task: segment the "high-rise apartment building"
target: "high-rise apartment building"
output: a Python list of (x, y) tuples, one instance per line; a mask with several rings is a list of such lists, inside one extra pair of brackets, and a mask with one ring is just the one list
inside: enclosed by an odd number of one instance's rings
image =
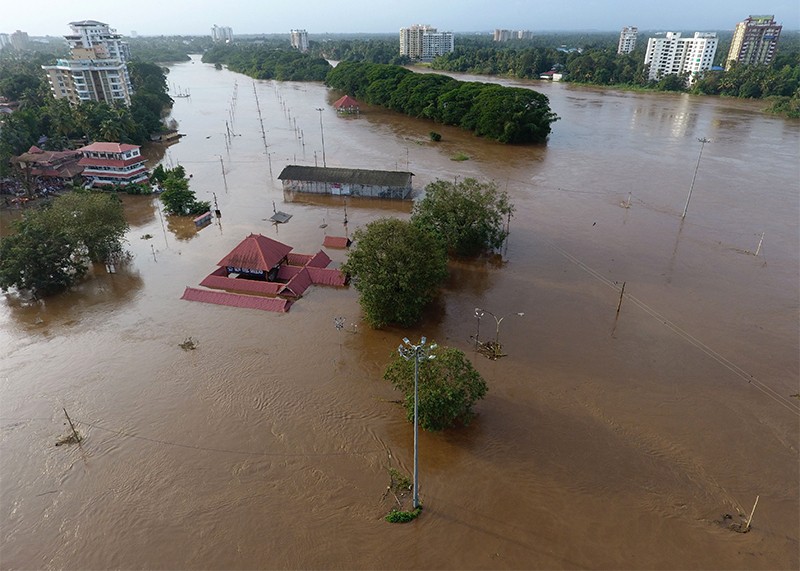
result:
[(28, 33), (18, 30), (10, 35), (10, 41), (13, 48), (18, 51), (22, 51), (28, 48), (29, 44), (29, 38)]
[(628, 54), (634, 51), (638, 35), (638, 27), (624, 27), (620, 34), (618, 45), (618, 54)]
[(6, 47), (11, 45), (10, 40), (9, 34), (5, 33), (0, 33), (0, 50)]
[(293, 48), (303, 53), (307, 52), (309, 48), (308, 34), (306, 30), (294, 29), (290, 31), (291, 44)]
[(761, 16), (751, 15), (745, 20), (737, 24), (726, 60), (726, 69), (730, 68), (733, 62), (748, 65), (770, 64), (773, 60), (776, 53), (782, 26), (776, 23), (773, 15)]
[(692, 38), (683, 38), (679, 32), (667, 32), (664, 38), (649, 38), (644, 63), (649, 66), (649, 79), (654, 80), (670, 74), (681, 75), (687, 72), (689, 84), (693, 83), (702, 71), (710, 69), (713, 63), (718, 41), (716, 33), (696, 32)]
[(516, 30), (494, 29), (493, 41), (498, 42), (505, 42), (514, 39), (526, 40), (533, 38), (533, 32), (525, 30)]
[(454, 51), (454, 38), (452, 32), (438, 32), (437, 29), (428, 25), (412, 25), (414, 26), (400, 29), (400, 54), (408, 57), (412, 59), (421, 59), (426, 60)]
[(84, 101), (101, 101), (109, 103), (120, 102), (129, 105), (133, 91), (126, 63), (130, 56), (128, 45), (121, 40), (121, 35), (104, 23), (90, 20), (69, 23), (74, 34), (65, 36), (70, 48), (70, 59), (58, 59), (55, 66), (41, 66), (47, 73), (53, 95), (56, 99), (64, 98), (75, 104)]
[(211, 29), (211, 35), (213, 43), (229, 43), (233, 41), (233, 35), (232, 28), (228, 26), (218, 26), (214, 24)]

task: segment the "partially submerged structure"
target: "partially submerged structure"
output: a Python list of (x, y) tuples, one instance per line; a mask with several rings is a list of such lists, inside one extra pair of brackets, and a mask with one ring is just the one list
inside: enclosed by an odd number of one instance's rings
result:
[(84, 168), (83, 175), (87, 180), (87, 185), (92, 187), (105, 186), (122, 186), (144, 182), (149, 178), (145, 165), (146, 159), (140, 154), (140, 146), (113, 142), (96, 142), (78, 149), (84, 155), (79, 164)]
[(345, 95), (332, 104), (338, 114), (360, 114), (360, 107), (358, 101), (348, 95)]
[(210, 289), (186, 288), (182, 299), (232, 306), (283, 312), (288, 311), (293, 301), (301, 297), (307, 288), (313, 284), (340, 286), (346, 285), (346, 277), (340, 270), (327, 268), (331, 260), (322, 250), (313, 255), (294, 253), (291, 247), (260, 234), (251, 234), (218, 263), (219, 268), (207, 276), (199, 285)]
[(404, 200), (411, 198), (413, 173), (402, 171), (393, 171), (289, 165), (285, 167), (278, 177), (282, 182), (283, 190), (292, 192)]
[(82, 156), (80, 151), (73, 150), (59, 151), (46, 151), (34, 145), (30, 147), (28, 151), (11, 159), (11, 163), (17, 166), (29, 177), (38, 177), (59, 179), (66, 182), (73, 179), (83, 171), (83, 167), (78, 164)]

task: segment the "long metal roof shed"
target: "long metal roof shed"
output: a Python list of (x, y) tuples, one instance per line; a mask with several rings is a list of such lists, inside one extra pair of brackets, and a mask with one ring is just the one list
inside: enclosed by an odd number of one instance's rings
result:
[(376, 186), (386, 186), (399, 187), (406, 186), (412, 173), (404, 171), (390, 171), (344, 168), (302, 166), (296, 165), (287, 165), (278, 177), (279, 180), (297, 180), (326, 183), (337, 183)]

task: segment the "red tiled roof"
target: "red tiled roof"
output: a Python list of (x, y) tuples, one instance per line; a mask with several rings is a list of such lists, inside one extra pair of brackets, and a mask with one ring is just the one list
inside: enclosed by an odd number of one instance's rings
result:
[(292, 302), (288, 300), (280, 298), (270, 298), (251, 296), (224, 292), (203, 290), (187, 287), (181, 299), (229, 306), (279, 312), (287, 312)]
[(333, 107), (338, 110), (342, 108), (346, 109), (351, 108), (355, 108), (359, 107), (359, 103), (353, 98), (348, 95), (345, 95), (333, 103)]
[(321, 250), (311, 258), (307, 263), (307, 267), (311, 267), (324, 268), (328, 266), (331, 262), (331, 260), (326, 253)]
[(347, 237), (339, 236), (325, 236), (323, 244), (324, 247), (345, 249), (348, 248), (351, 242)]
[[(230, 278), (225, 275), (217, 275), (211, 274), (204, 279), (199, 285), (212, 289), (220, 289), (234, 291), (271, 295), (275, 295), (279, 294), (284, 284), (281, 283), (242, 279)], [(220, 268), (224, 271), (226, 269)]]
[(217, 266), (243, 268), (253, 270), (269, 270), (278, 264), (292, 249), (291, 247), (259, 234), (252, 234), (246, 238), (224, 258), (218, 262)]
[(336, 286), (344, 286), (346, 283), (346, 277), (340, 270), (323, 268), (307, 267), (306, 269), (311, 279), (313, 284)]
[(302, 295), (309, 286), (313, 283), (311, 277), (307, 268), (303, 268), (292, 278), (289, 281), (282, 290), (282, 294), (287, 295), (292, 295), (298, 297)]
[(305, 266), (312, 258), (312, 256), (308, 254), (292, 253), (288, 255), (287, 264), (294, 266)]
[(111, 142), (96, 142), (83, 147), (77, 150), (84, 152), (96, 152), (117, 153), (121, 153), (140, 148), (138, 145), (134, 145)]

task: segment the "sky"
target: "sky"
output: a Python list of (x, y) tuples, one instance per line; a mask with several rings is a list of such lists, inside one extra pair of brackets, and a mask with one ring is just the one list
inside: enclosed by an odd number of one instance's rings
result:
[(211, 25), (230, 26), (235, 34), (287, 33), (292, 28), (306, 29), (311, 35), (320, 33), (396, 33), (400, 28), (416, 24), (429, 24), (441, 31), (464, 32), (486, 32), (499, 28), (538, 32), (577, 30), (616, 31), (625, 26), (636, 26), (643, 31), (686, 31), (733, 30), (737, 22), (752, 14), (773, 14), (786, 30), (800, 30), (800, 2), (796, 0), (671, 0), (667, 2), (644, 0), (370, 0), (134, 0), (43, 0), (30, 4), (22, 0), (4, 0), (0, 13), (0, 32), (10, 33), (18, 29), (32, 36), (62, 36), (70, 33), (69, 22), (92, 19), (106, 23), (125, 36), (135, 32), (139, 35), (210, 35)]

